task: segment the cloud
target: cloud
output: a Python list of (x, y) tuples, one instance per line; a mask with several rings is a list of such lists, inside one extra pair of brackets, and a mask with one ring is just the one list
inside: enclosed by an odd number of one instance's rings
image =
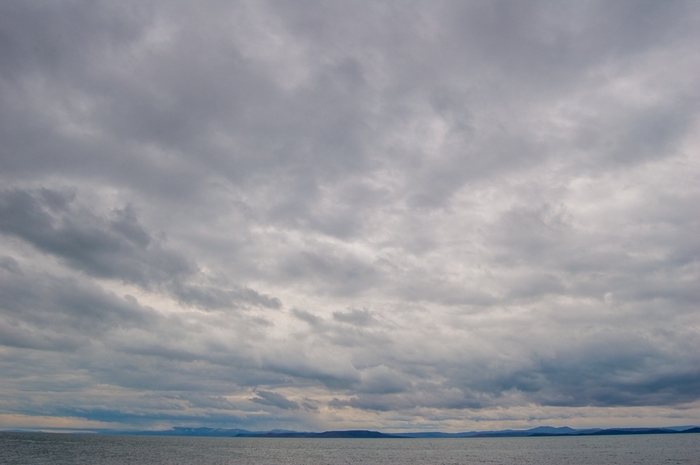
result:
[(133, 210), (129, 207), (112, 212), (111, 218), (98, 217), (86, 211), (71, 207), (69, 194), (44, 189), (37, 193), (16, 189), (0, 193), (0, 227), (4, 233), (13, 235), (23, 239), (42, 251), (63, 258), (73, 267), (100, 278), (114, 278), (148, 287), (151, 283), (174, 279), (193, 272), (193, 267), (185, 258), (173, 251), (164, 250), (140, 225)]
[(350, 309), (346, 312), (338, 312), (340, 311), (333, 312), (333, 318), (338, 321), (356, 326), (367, 326), (372, 324), (376, 322), (371, 313), (367, 310)]
[(61, 278), (43, 274), (27, 273), (20, 270), (14, 270), (0, 274), (3, 285), (1, 290), (3, 319), (0, 330), (3, 334), (3, 345), (31, 348), (41, 350), (72, 351), (89, 344), (93, 338), (116, 327), (120, 328), (151, 324), (157, 316), (151, 308), (145, 308), (130, 300), (121, 299), (93, 284), (80, 282), (72, 278)]
[(296, 410), (300, 408), (298, 403), (291, 401), (283, 396), (274, 392), (268, 391), (256, 391), (257, 397), (251, 399), (253, 402), (264, 405), (269, 405), (277, 407), (284, 410)]
[(694, 2), (615, 3), (593, 1), (553, 7), (550, 2), (418, 2), (407, 8), (387, 3), (205, 2), (195, 7), (183, 2), (35, 4), (11, 0), (0, 5), (0, 341), (3, 352), (0, 410), (20, 416), (83, 418), (120, 428), (187, 426), (305, 429), (467, 429), (533, 426), (538, 422), (625, 427), (642, 418), (655, 425), (691, 423), (698, 417), (697, 321), (699, 240), (698, 205), (698, 7)]
[(140, 224), (133, 207), (128, 205), (121, 209), (113, 209), (109, 218), (101, 217), (87, 210), (74, 205), (74, 194), (46, 189), (37, 192), (16, 189), (0, 193), (0, 230), (24, 240), (43, 252), (62, 258), (73, 268), (98, 278), (116, 279), (148, 289), (159, 289), (169, 293), (184, 303), (208, 309), (232, 308), (242, 303), (277, 309), (281, 304), (278, 298), (260, 294), (252, 289), (240, 286), (230, 289), (187, 282), (200, 274), (196, 264), (183, 255), (163, 245), (164, 240), (149, 232)]

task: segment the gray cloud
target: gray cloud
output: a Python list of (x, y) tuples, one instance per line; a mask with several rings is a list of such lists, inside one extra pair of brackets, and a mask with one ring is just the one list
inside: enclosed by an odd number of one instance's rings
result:
[(281, 304), (278, 298), (260, 294), (251, 288), (236, 286), (232, 290), (186, 282), (199, 274), (198, 267), (183, 255), (165, 247), (162, 239), (144, 229), (131, 206), (113, 210), (109, 218), (99, 217), (88, 211), (72, 205), (75, 196), (70, 193), (44, 189), (38, 192), (15, 190), (0, 193), (0, 231), (19, 237), (44, 252), (62, 258), (72, 267), (95, 277), (116, 279), (135, 284), (147, 289), (160, 288), (170, 293), (183, 303), (200, 306), (206, 309), (230, 308), (242, 303), (278, 309)]
[(43, 4), (11, 1), (0, 4), (0, 344), (3, 351), (0, 399), (0, 427), (17, 427), (7, 415), (54, 416), (78, 426), (84, 419), (119, 428), (177, 425), (307, 429), (479, 428), (485, 423), (515, 428), (541, 422), (626, 426), (636, 418), (649, 424), (692, 423), (700, 412), (697, 326), (699, 235), (698, 212), (698, 6), (692, 1), (582, 2), (556, 6), (549, 2), (415, 2), (409, 8), (384, 2), (206, 2), (193, 6), (184, 2)]
[(12, 272), (0, 274), (3, 286), (1, 291), (3, 320), (0, 329), (3, 335), (3, 344), (11, 346), (33, 348), (43, 350), (75, 350), (82, 346), (90, 344), (93, 337), (115, 328), (149, 324), (157, 317), (153, 309), (143, 307), (132, 301), (119, 298), (95, 285), (81, 282), (73, 278), (61, 278), (43, 274), (30, 274), (13, 270)]
[(372, 315), (368, 310), (349, 309), (347, 312), (338, 312), (340, 311), (333, 312), (333, 317), (335, 320), (357, 326), (367, 326), (372, 324), (376, 321)]
[(269, 405), (277, 407), (284, 410), (296, 410), (300, 408), (298, 403), (291, 401), (283, 396), (274, 392), (268, 391), (256, 391), (257, 397), (251, 399), (253, 402), (264, 405)]
[(193, 272), (193, 267), (182, 255), (163, 249), (139, 223), (133, 210), (129, 207), (112, 212), (111, 218), (102, 218), (77, 208), (71, 208), (69, 194), (45, 189), (37, 193), (21, 190), (4, 191), (0, 196), (0, 227), (2, 232), (22, 238), (40, 250), (63, 258), (72, 266), (94, 276), (104, 278), (114, 278), (148, 287), (151, 283), (174, 279)]

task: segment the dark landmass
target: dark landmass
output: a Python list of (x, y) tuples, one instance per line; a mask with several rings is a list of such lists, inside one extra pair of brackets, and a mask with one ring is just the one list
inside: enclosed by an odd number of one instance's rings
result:
[(662, 428), (654, 428), (650, 429), (642, 428), (627, 428), (625, 429), (608, 429), (599, 431), (591, 434), (592, 435), (623, 435), (646, 434), (676, 434), (680, 432), (674, 430)]
[(242, 429), (229, 429), (221, 428), (199, 427), (195, 428), (191, 427), (174, 427), (170, 430), (155, 430), (133, 431), (99, 431), (103, 434), (115, 434), (119, 435), (123, 434), (134, 435), (161, 436), (184, 436), (207, 437), (232, 437), (253, 435), (258, 433)]
[(695, 427), (681, 430), (672, 428), (620, 428), (602, 429), (580, 430), (576, 430), (572, 433), (562, 434), (538, 432), (525, 435), (528, 436), (561, 436), (565, 435), (569, 436), (573, 435), (578, 436), (599, 436), (622, 435), (658, 434), (676, 434), (700, 432), (700, 428)]
[(257, 432), (240, 429), (209, 428), (203, 427), (198, 428), (176, 427), (171, 430), (161, 431), (150, 431), (132, 432), (127, 434), (182, 436), (239, 437), (296, 438), (456, 438), (513, 437), (573, 436), (626, 435), (700, 433), (700, 427), (687, 427), (680, 429), (672, 427), (668, 428), (622, 428), (600, 429), (574, 429), (567, 427), (553, 427), (543, 426), (526, 430), (475, 431), (455, 433), (433, 432), (383, 433), (377, 431), (361, 430), (328, 431), (324, 432), (302, 432), (287, 430), (276, 430)]
[(677, 434), (700, 433), (700, 426), (678, 426), (659, 428), (643, 428), (575, 429), (567, 427), (556, 427), (542, 426), (526, 430), (473, 431), (456, 433), (434, 432), (419, 432), (385, 433), (367, 430), (351, 430), (316, 432), (302, 432), (290, 430), (276, 429), (268, 431), (251, 431), (243, 429), (235, 429), (200, 427), (175, 427), (169, 430), (130, 431), (96, 430), (89, 432), (101, 434), (128, 435), (173, 436), (212, 437), (243, 437), (266, 438), (478, 438), (501, 437), (542, 437), (565, 436), (600, 436), (623, 435), (666, 434)]
[(403, 436), (419, 438), (452, 438), (475, 437), (517, 437), (539, 435), (553, 435), (557, 436), (564, 435), (581, 434), (582, 432), (599, 431), (601, 429), (589, 430), (577, 430), (567, 427), (555, 427), (543, 426), (527, 430), (511, 430), (459, 432), (461, 433), (427, 432), (401, 433)]
[(406, 438), (407, 436), (383, 433), (375, 431), (363, 430), (347, 430), (345, 431), (329, 431), (317, 433), (315, 432), (285, 432), (279, 433), (271, 432), (251, 435), (250, 437), (286, 438)]
[(497, 437), (541, 437), (564, 436), (621, 435), (650, 434), (672, 434), (700, 432), (700, 428), (696, 427), (690, 427), (687, 429), (681, 430), (670, 428), (636, 428), (588, 429), (578, 430), (567, 427), (554, 428), (552, 427), (539, 427), (527, 430), (508, 430), (452, 433), (432, 432), (402, 433), (404, 437), (419, 438), (474, 438)]

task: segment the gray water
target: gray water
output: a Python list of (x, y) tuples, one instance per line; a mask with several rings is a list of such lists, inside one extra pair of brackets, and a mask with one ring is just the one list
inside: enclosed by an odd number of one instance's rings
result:
[(452, 465), (482, 464), (495, 465), (591, 465), (700, 464), (700, 434), (584, 437), (486, 438), (443, 439), (340, 439), (226, 438), (130, 436), (80, 434), (8, 433), (0, 433), (0, 465), (34, 465), (38, 464), (67, 465), (89, 464), (94, 465), (132, 464), (205, 465), (273, 465), (334, 465), (347, 464), (408, 465), (419, 464)]

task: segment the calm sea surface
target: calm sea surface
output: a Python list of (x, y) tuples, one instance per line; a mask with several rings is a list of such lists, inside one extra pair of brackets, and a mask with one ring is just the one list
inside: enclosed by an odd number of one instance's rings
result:
[(362, 464), (406, 465), (417, 464), (452, 465), (480, 464), (499, 465), (529, 464), (548, 465), (577, 465), (700, 464), (700, 434), (624, 436), (577, 437), (427, 439), (338, 439), (222, 438), (123, 436), (77, 434), (0, 433), (0, 465), (43, 464), (62, 465), (143, 464), (156, 465), (160, 464), (217, 465), (229, 464), (252, 465), (317, 465)]

